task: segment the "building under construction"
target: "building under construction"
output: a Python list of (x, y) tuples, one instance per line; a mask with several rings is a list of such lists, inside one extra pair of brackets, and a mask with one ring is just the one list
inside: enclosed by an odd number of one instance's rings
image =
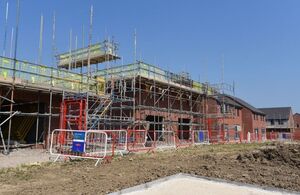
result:
[[(16, 141), (21, 144), (31, 145), (42, 145), (49, 150), (51, 133), (55, 129), (78, 130), (126, 130), (126, 141), (130, 140), (135, 143), (139, 141), (143, 143), (143, 147), (172, 146), (180, 146), (198, 142), (205, 143), (213, 140), (220, 141), (225, 137), (220, 136), (224, 127), (224, 118), (233, 117), (232, 113), (225, 108), (224, 98), (218, 98), (225, 88), (230, 92), (234, 91), (232, 86), (223, 84), (217, 85), (212, 85), (193, 80), (187, 72), (174, 73), (146, 63), (136, 60), (131, 64), (119, 66), (112, 66), (111, 61), (115, 62), (120, 58), (117, 54), (117, 43), (108, 39), (100, 43), (92, 44), (93, 15), (93, 6), (91, 6), (90, 13), (89, 33), (88, 37), (89, 41), (87, 46), (83, 43), (83, 48), (77, 48), (77, 36), (75, 49), (72, 49), (72, 31), (70, 31), (70, 48), (68, 52), (57, 54), (55, 44), (55, 13), (53, 18), (52, 33), (52, 49), (57, 61), (55, 66), (46, 66), (41, 64), (43, 42), (44, 18), (41, 14), (39, 49), (39, 63), (30, 63), (16, 58), (17, 49), (20, 2), (17, 0), (14, 57), (8, 57), (4, 53), (0, 60), (0, 131), (1, 141), (4, 147), (4, 152), (9, 152), (9, 147)], [(6, 12), (4, 45), (6, 40), (8, 16), (8, 2)], [(217, 100), (218, 104), (210, 104), (210, 100)], [(105, 64), (105, 68), (99, 69), (99, 64)], [(10, 41), (13, 45), (13, 30)], [(135, 57), (136, 55), (136, 34), (135, 36)]]
[[(104, 42), (68, 52), (57, 56), (57, 68), (50, 67), (5, 57), (0, 57), (1, 111), (1, 121), (5, 122), (1, 127), (3, 134), (2, 139), (15, 140), (21, 143), (34, 144), (43, 143), (45, 147), (49, 144), (49, 138), (53, 129), (94, 130), (107, 130), (122, 129), (139, 131), (144, 133), (150, 145), (161, 143), (168, 144), (159, 141), (169, 140), (165, 137), (175, 137), (176, 145), (183, 145), (198, 141), (205, 141), (198, 134), (208, 130), (208, 119), (218, 119), (229, 116), (231, 113), (221, 113), (219, 108), (209, 108), (208, 100), (220, 94), (220, 87), (212, 86), (207, 83), (201, 83), (191, 79), (188, 72), (174, 73), (140, 61), (127, 65), (110, 67), (109, 61), (119, 59), (116, 53), (116, 44), (108, 41)], [(100, 63), (107, 63), (106, 68), (91, 71), (91, 67)], [(221, 129), (221, 124), (216, 124), (210, 129), (218, 131)]]

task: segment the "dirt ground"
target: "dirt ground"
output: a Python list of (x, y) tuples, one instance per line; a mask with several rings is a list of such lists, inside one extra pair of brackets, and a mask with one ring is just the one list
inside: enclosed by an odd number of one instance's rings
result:
[(45, 163), (41, 165), (22, 166), (17, 168), (0, 169), (0, 194), (104, 194), (133, 186), (154, 180), (158, 178), (172, 175), (178, 173), (185, 173), (216, 178), (218, 178), (263, 186), (281, 188), (300, 192), (300, 144), (282, 144), (268, 143), (266, 144), (243, 144), (221, 145), (207, 145), (160, 152), (139, 154), (131, 154), (124, 157), (116, 157), (111, 163), (103, 164), (94, 167), (95, 161), (76, 161), (65, 163)]

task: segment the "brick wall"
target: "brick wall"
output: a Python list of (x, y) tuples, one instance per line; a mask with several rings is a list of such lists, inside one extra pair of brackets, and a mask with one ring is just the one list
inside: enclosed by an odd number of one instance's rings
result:
[(295, 132), (300, 132), (300, 114), (299, 113), (295, 113), (297, 114), (294, 114), (293, 119), (294, 117), (294, 124), (295, 130), (294, 128)]
[[(266, 133), (266, 126), (265, 117), (263, 115), (257, 114), (252, 113), (253, 125), (253, 129), (254, 133), (253, 131), (254, 134), (256, 129), (258, 130), (258, 139), (261, 140), (262, 140), (263, 133)], [(261, 131), (265, 130), (265, 132), (263, 132)]]
[[(235, 108), (234, 111), (233, 115), (224, 119), (224, 124), (226, 124), (232, 127), (232, 126), (236, 126), (236, 125), (240, 126), (241, 130), (242, 131), (243, 127), (242, 116), (242, 108)], [(242, 141), (244, 138), (243, 133), (241, 132), (241, 134), (240, 134)]]
[(257, 128), (258, 132), (258, 139), (261, 140), (262, 138), (262, 129), (266, 129), (266, 125), (265, 118), (263, 115), (253, 113), (252, 111), (247, 108), (243, 108), (242, 111), (243, 130), (243, 133), (244, 139), (247, 139), (247, 133), (249, 132), (253, 134), (255, 134), (255, 131)]
[(294, 128), (295, 126), (294, 131), (294, 139), (296, 140), (300, 140), (300, 114), (298, 113), (297, 113), (293, 115), (294, 123)]

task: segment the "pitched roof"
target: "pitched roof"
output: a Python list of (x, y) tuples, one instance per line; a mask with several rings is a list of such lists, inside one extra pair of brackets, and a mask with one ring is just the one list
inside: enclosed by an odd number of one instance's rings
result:
[(242, 106), (234, 101), (226, 95), (225, 94), (223, 95), (224, 94), (220, 94), (216, 96), (216, 100), (220, 103), (224, 103), (223, 102), (226, 104), (231, 105), (238, 108), (242, 108)]
[(230, 95), (225, 95), (242, 106), (247, 108), (253, 112), (257, 114), (265, 115), (265, 113), (251, 105), (245, 101), (241, 99)]
[(266, 120), (277, 119), (287, 119), (285, 120), (289, 119), (290, 114), (292, 110), (292, 108), (290, 107), (272, 107), (270, 108), (259, 108), (262, 112), (266, 113)]

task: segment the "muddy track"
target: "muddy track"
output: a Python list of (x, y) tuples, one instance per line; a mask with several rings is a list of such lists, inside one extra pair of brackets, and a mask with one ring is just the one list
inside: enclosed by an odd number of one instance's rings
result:
[(98, 167), (94, 167), (95, 161), (78, 161), (66, 163), (46, 164), (39, 166), (25, 166), (15, 169), (4, 169), (0, 170), (0, 194), (52, 194), (56, 193), (63, 194), (104, 194), (154, 180), (158, 178), (175, 174), (180, 172), (247, 183), (271, 187), (283, 188), (289, 190), (300, 191), (300, 144), (270, 144), (246, 144), (220, 145), (200, 146), (168, 151), (143, 154), (134, 154), (115, 158), (110, 164), (102, 164)]

